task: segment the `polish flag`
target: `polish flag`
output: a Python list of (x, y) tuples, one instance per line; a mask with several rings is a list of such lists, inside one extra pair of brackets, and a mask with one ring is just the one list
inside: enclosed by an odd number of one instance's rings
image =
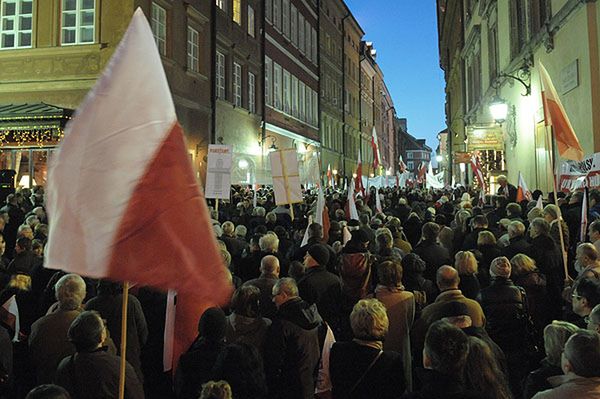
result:
[(401, 154), (399, 157), (399, 167), (400, 173), (404, 173), (406, 171), (407, 167), (405, 163), (403, 162), (403, 158)]
[(178, 291), (173, 336), (173, 365), (195, 339), (199, 318), (206, 308), (225, 304), (229, 300), (232, 288), (213, 235), (205, 199), (196, 181), (181, 127), (178, 123), (172, 98), (150, 26), (142, 11), (138, 7), (123, 38), (102, 75), (82, 103), (68, 126), (58, 151), (50, 164), (47, 195), (47, 209), (51, 222), (44, 266), (51, 269), (60, 269), (95, 278), (105, 278)]
[(540, 61), (538, 69), (540, 76), (542, 88), (542, 99), (545, 123), (546, 126), (551, 126), (557, 146), (559, 154), (564, 158), (571, 160), (581, 161), (584, 156), (584, 152), (575, 133), (550, 77), (547, 71)]
[(518, 181), (517, 197), (515, 201), (520, 202), (526, 199), (526, 200), (531, 201), (532, 199), (532, 195), (527, 186), (525, 182), (521, 172), (519, 170)]
[(486, 186), (484, 177), (480, 162), (479, 161), (478, 157), (474, 155), (472, 155), (470, 164), (474, 175), (477, 180), (479, 185), (484, 192), (486, 191)]
[(321, 225), (323, 229), (323, 241), (326, 243), (328, 240), (328, 236), (330, 225), (328, 209), (326, 205), (325, 199), (322, 187), (319, 185), (318, 189), (317, 206), (316, 211), (315, 222)]
[(373, 168), (376, 170), (379, 166), (381, 158), (379, 149), (377, 133), (375, 127), (373, 127), (372, 132), (372, 139), (371, 144), (373, 151)]
[(588, 216), (588, 209), (587, 190), (584, 190), (584, 194), (582, 204), (581, 218), (580, 233), (580, 242), (585, 242), (586, 234), (587, 236)]
[(422, 183), (426, 174), (427, 168), (424, 162), (421, 162), (419, 166), (418, 171), (417, 181), (420, 183)]
[(382, 205), (381, 203), (380, 194), (379, 194), (376, 189), (375, 193), (376, 203), (376, 212), (379, 213), (383, 213)]
[(536, 208), (540, 208), (539, 209), (543, 210), (544, 206), (543, 208), (543, 199), (542, 195), (540, 195), (537, 200), (536, 204)]
[(362, 163), (360, 150), (359, 149), (357, 164), (357, 168), (356, 173), (357, 177), (354, 183), (355, 191), (357, 192), (361, 192), (363, 197), (365, 197), (365, 190), (362, 181)]
[[(350, 221), (352, 219), (359, 220), (359, 217), (355, 202), (354, 195), (355, 194), (351, 191), (353, 190), (348, 190), (348, 199), (347, 197), (348, 203), (348, 213)], [(354, 185), (354, 181), (353, 180), (352, 185)]]
[(13, 342), (18, 342), (20, 333), (20, 323), (18, 306), (16, 300), (16, 296), (12, 295), (0, 308), (0, 320), (4, 325), (9, 327), (14, 333), (13, 338)]
[(332, 173), (331, 169), (330, 164), (328, 164), (327, 171), (327, 186), (333, 187), (334, 186), (333, 181)]

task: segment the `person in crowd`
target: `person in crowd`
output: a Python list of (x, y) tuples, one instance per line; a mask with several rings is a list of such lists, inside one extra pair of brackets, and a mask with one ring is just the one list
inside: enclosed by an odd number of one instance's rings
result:
[(600, 303), (600, 281), (594, 278), (588, 278), (584, 277), (577, 282), (573, 289), (571, 296), (572, 311), (581, 318), (574, 323), (581, 327), (585, 327), (585, 323), (584, 318), (589, 315), (594, 307)]
[(361, 210), (359, 204), (356, 205), (359, 210), (359, 229), (363, 230), (366, 234), (368, 238), (368, 247), (369, 252), (374, 253), (377, 251), (377, 246), (375, 234), (375, 231), (371, 228), (370, 223), (371, 218), (369, 213), (366, 213), (366, 206), (364, 210)]
[(432, 222), (428, 222), (423, 225), (422, 230), (422, 238), (418, 245), (414, 248), (414, 252), (424, 260), (427, 266), (424, 275), (425, 278), (433, 280), (439, 267), (451, 263), (451, 261), (448, 250), (441, 245), (438, 240), (438, 236), (440, 229), (438, 225)]
[(512, 202), (506, 205), (506, 214), (507, 212), (506, 218), (512, 221), (519, 221), (523, 223), (524, 222), (522, 218), (522, 210), (521, 206), (517, 203), (516, 202)]
[(378, 250), (376, 254), (376, 260), (378, 264), (386, 260), (395, 260), (400, 261), (405, 254), (399, 249), (394, 246), (394, 239), (391, 231), (387, 228), (383, 227), (376, 230), (376, 236), (377, 246)]
[(294, 280), (290, 278), (281, 278), (272, 289), (273, 300), (278, 309), (272, 325), (268, 332), (264, 354), (264, 363), (270, 398), (313, 399), (316, 384), (314, 372), (317, 368), (321, 352), (319, 337), (319, 331), (323, 326), (323, 322), (315, 304), (310, 305), (300, 298), (298, 288)]
[(410, 391), (412, 387), (412, 373), (410, 337), (410, 331), (414, 322), (416, 306), (414, 294), (406, 290), (402, 284), (403, 269), (399, 261), (385, 261), (377, 266), (379, 284), (377, 286), (373, 296), (385, 306), (389, 322), (389, 331), (383, 346), (384, 350), (389, 350), (397, 352), (402, 355), (406, 386)]
[(568, 338), (562, 353), (561, 366), (564, 375), (549, 377), (548, 381), (554, 388), (537, 393), (533, 398), (538, 399), (571, 398), (584, 398), (588, 399), (600, 398), (600, 336), (594, 332), (584, 330), (580, 330)]
[(369, 238), (367, 232), (363, 229), (358, 229), (351, 232), (352, 237), (346, 244), (342, 250), (339, 261), (339, 274), (342, 280), (342, 286), (345, 299), (350, 310), (358, 300), (366, 298), (370, 288), (372, 278), (371, 271), (372, 265), (375, 259), (368, 250), (369, 242)]
[(559, 213), (560, 211), (557, 205), (549, 204), (544, 207), (543, 213), (543, 217), (550, 225), (550, 235), (558, 247), (560, 248), (561, 239), (560, 237), (559, 224), (562, 231), (562, 235), (563, 245), (566, 252), (570, 246), (571, 239), (575, 240), (575, 236), (571, 236), (569, 228), (566, 222), (561, 218), (559, 218)]
[(304, 265), (306, 269), (305, 275), (298, 282), (298, 287), (301, 298), (310, 304), (316, 304), (320, 315), (330, 326), (334, 326), (334, 330), (339, 326), (340, 306), (342, 299), (342, 282), (338, 276), (328, 271), (326, 267), (329, 261), (330, 253), (326, 246), (322, 244), (313, 244), (306, 252), (304, 258)]
[(503, 256), (511, 259), (516, 255), (521, 253), (526, 255), (530, 253), (531, 248), (531, 244), (527, 240), (525, 235), (526, 231), (525, 225), (520, 221), (515, 220), (510, 222), (507, 229), (509, 240), (509, 245), (501, 250)]
[(299, 282), (306, 272), (306, 267), (305, 267), (303, 262), (297, 261), (293, 261), (290, 263), (290, 267), (288, 273), (289, 277), (293, 278), (296, 282)]
[(371, 397), (382, 398), (397, 398), (406, 388), (405, 380), (398, 377), (404, 374), (402, 356), (396, 352), (384, 350), (383, 343), (385, 338), (388, 333), (389, 323), (385, 306), (378, 299), (362, 299), (354, 306), (350, 318), (354, 340), (346, 342), (336, 342), (331, 349), (330, 360), (330, 370), (332, 385), (332, 398), (343, 398), (347, 399)]
[[(335, 260), (335, 254), (332, 248), (328, 245), (323, 243), (324, 239), (324, 235), (323, 228), (319, 223), (313, 223), (308, 226), (308, 242), (303, 246), (297, 249), (292, 257), (292, 261), (293, 260), (303, 261), (306, 254), (309, 248), (316, 244), (321, 244), (328, 251), (329, 255), (327, 262)], [(328, 267), (328, 264), (323, 265)]]
[(434, 222), (440, 226), (440, 233), (438, 234), (438, 238), (441, 244), (447, 249), (450, 254), (454, 253), (453, 240), (454, 242), (454, 232), (448, 225), (447, 217), (443, 214), (437, 214), (434, 219)]
[(488, 221), (485, 215), (475, 215), (471, 220), (471, 231), (466, 235), (462, 246), (462, 250), (472, 250), (476, 249), (477, 245), (478, 236), (480, 232), (488, 230)]
[[(260, 274), (260, 264), (265, 255), (275, 255), (271, 253), (266, 254), (261, 251), (259, 243), (263, 235), (261, 234), (253, 234), (250, 239), (248, 248), (245, 254), (242, 258), (233, 273), (240, 278), (244, 282), (257, 278)], [(273, 239), (267, 239), (267, 241), (273, 241)]]
[(515, 285), (525, 289), (528, 310), (536, 328), (536, 332), (541, 333), (546, 325), (551, 321), (548, 317), (549, 312), (546, 302), (547, 293), (546, 284), (546, 277), (542, 274), (538, 270), (533, 259), (524, 254), (517, 254), (510, 260), (511, 266), (511, 277)]
[(42, 384), (32, 389), (27, 395), (24, 399), (71, 399), (71, 395), (69, 395), (69, 392), (62, 387), (54, 384)]
[(422, 227), (423, 223), (419, 215), (415, 212), (411, 212), (408, 217), (406, 221), (403, 225), (406, 236), (413, 249), (418, 245), (421, 239), (422, 235)]
[(492, 260), (501, 255), (501, 251), (497, 244), (496, 236), (490, 231), (483, 231), (479, 233), (477, 244), (477, 249), (474, 253), (478, 262), (478, 278), (481, 286), (485, 286), (489, 285), (489, 268)]
[(543, 334), (544, 336), (544, 347), (546, 356), (540, 361), (540, 367), (530, 372), (524, 381), (523, 388), (523, 399), (530, 399), (537, 393), (552, 388), (548, 381), (549, 377), (557, 376), (562, 374), (561, 363), (561, 356), (565, 344), (569, 337), (578, 331), (578, 327), (568, 322), (554, 320), (544, 328)]
[(417, 307), (416, 313), (419, 314), (421, 309), (427, 304), (433, 302), (438, 293), (437, 288), (433, 282), (423, 277), (426, 267), (425, 263), (417, 254), (411, 253), (403, 258), (401, 262), (403, 269), (403, 283), (406, 290), (411, 292), (414, 294)]
[(509, 183), (507, 177), (504, 175), (499, 175), (497, 178), (497, 182), (500, 186), (497, 191), (497, 195), (505, 197), (508, 202), (515, 202), (517, 197), (517, 188), (513, 185)]
[(202, 385), (202, 389), (200, 394), (199, 399), (233, 399), (233, 396), (231, 387), (227, 381), (221, 381), (209, 381)]
[[(98, 295), (87, 302), (85, 306), (86, 310), (97, 310), (105, 320), (111, 337), (114, 341), (120, 355), (121, 342), (122, 306), (123, 297), (122, 284), (106, 280), (100, 280), (97, 285)], [(143, 382), (143, 376), (141, 366), (141, 351), (147, 340), (148, 336), (148, 331), (146, 319), (139, 301), (134, 295), (128, 294), (127, 321), (127, 337), (126, 358), (136, 371), (139, 380)]]
[(180, 357), (178, 367), (175, 375), (174, 388), (175, 393), (178, 399), (196, 399), (201, 389), (202, 384), (210, 380), (212, 371), (218, 356), (225, 347), (226, 316), (222, 310), (218, 308), (209, 308), (201, 315), (198, 325), (198, 330), (199, 334), (188, 350)]
[(471, 336), (468, 341), (469, 345), (465, 368), (465, 384), (467, 388), (475, 392), (485, 392), (488, 398), (493, 399), (512, 399), (513, 397), (507, 381), (507, 377), (502, 370), (500, 365), (489, 345), (481, 339)]
[(260, 314), (264, 317), (271, 319), (276, 314), (276, 308), (271, 299), (272, 295), (272, 289), (279, 278), (280, 272), (280, 268), (279, 259), (273, 255), (268, 255), (262, 258), (260, 269), (261, 274), (258, 278), (247, 281), (243, 286), (251, 285), (257, 287), (260, 291)]
[(561, 206), (561, 210), (564, 221), (568, 227), (569, 231), (569, 244), (568, 248), (572, 251), (571, 253), (575, 252), (577, 242), (578, 242), (579, 233), (581, 228), (581, 220), (583, 196), (583, 191), (577, 191), (572, 193), (564, 209)]
[(472, 216), (471, 212), (465, 210), (461, 210), (456, 213), (452, 228), (453, 230), (453, 251), (457, 251), (458, 249), (462, 248), (465, 238), (468, 233), (468, 227), (467, 222)]
[(27, 237), (19, 237), (16, 241), (14, 250), (15, 256), (8, 266), (8, 273), (12, 275), (17, 274), (21, 274), (30, 275), (36, 265), (42, 261), (35, 256), (31, 249), (31, 239)]
[[(119, 387), (120, 364), (121, 360), (118, 356), (109, 353), (103, 349), (107, 336), (107, 330), (99, 313), (95, 311), (84, 311), (78, 315), (72, 323), (68, 331), (68, 337), (76, 349), (76, 353), (65, 358), (60, 362), (53, 382), (64, 388), (75, 398), (105, 399), (118, 397)], [(125, 373), (125, 399), (144, 399), (143, 388), (132, 365), (127, 361)]]
[(586, 319), (585, 317), (586, 327), (588, 330), (598, 332), (600, 335), (600, 305), (596, 305), (592, 310), (588, 317)]
[(231, 314), (227, 317), (226, 322), (225, 338), (227, 343), (246, 343), (252, 345), (257, 349), (259, 354), (263, 354), (264, 345), (268, 329), (271, 324), (271, 320), (261, 317), (259, 304), (261, 293), (259, 289), (252, 285), (244, 285), (236, 290), (232, 297), (230, 305)]
[(238, 343), (229, 345), (223, 349), (217, 358), (212, 373), (213, 380), (223, 380), (229, 382), (234, 399), (266, 399), (268, 393), (264, 371), (264, 368), (261, 356), (254, 345), (243, 343)]
[(479, 294), (480, 288), (480, 284), (477, 276), (478, 270), (478, 266), (477, 261), (473, 252), (467, 251), (459, 251), (455, 256), (454, 268), (458, 271), (460, 280), (459, 288), (466, 297), (475, 300)]
[(534, 207), (530, 209), (527, 213), (527, 224), (529, 224), (536, 218), (540, 217), (544, 217), (543, 209), (541, 209), (537, 207), (534, 206)]
[(590, 223), (590, 224), (588, 228), (588, 236), (591, 242), (599, 253), (600, 253), (600, 220), (597, 219)]
[(241, 259), (245, 249), (247, 248), (247, 242), (238, 239), (235, 235), (235, 225), (231, 221), (227, 221), (222, 224), (222, 228), (223, 234), (219, 239), (225, 243), (227, 251), (231, 254), (233, 264), (237, 265)]

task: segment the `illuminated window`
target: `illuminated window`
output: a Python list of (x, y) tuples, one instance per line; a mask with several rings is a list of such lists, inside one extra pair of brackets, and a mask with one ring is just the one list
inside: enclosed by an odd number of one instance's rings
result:
[(241, 25), (241, 0), (233, 0), (233, 20), (239, 25)]
[(22, 48), (31, 47), (32, 43), (32, 0), (5, 0), (1, 2), (0, 13), (0, 48), (4, 49), (11, 48)]
[(166, 10), (155, 3), (152, 3), (152, 10), (151, 27), (160, 55), (166, 55)]
[(78, 44), (93, 43), (95, 34), (95, 0), (62, 0), (61, 27), (61, 44), (65, 45), (74, 44)]
[(250, 112), (255, 113), (256, 113), (256, 94), (255, 90), (256, 90), (255, 76), (254, 74), (249, 72), (248, 75), (248, 108)]
[(234, 62), (233, 81), (234, 87), (233, 85), (234, 93), (234, 104), (239, 107), (242, 107), (242, 68), (240, 64)]

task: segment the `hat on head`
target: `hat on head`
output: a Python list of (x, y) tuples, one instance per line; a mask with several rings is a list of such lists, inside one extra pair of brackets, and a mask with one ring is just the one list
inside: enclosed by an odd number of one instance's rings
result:
[(326, 265), (329, 261), (330, 255), (329, 251), (324, 245), (320, 244), (317, 244), (310, 246), (307, 252), (312, 258), (322, 266)]
[(360, 228), (351, 232), (352, 236), (352, 239), (361, 243), (366, 243), (370, 241), (368, 235), (366, 231)]
[(217, 341), (223, 339), (225, 335), (226, 323), (226, 317), (224, 313), (220, 308), (213, 307), (206, 310), (202, 315), (199, 321), (198, 329), (201, 336), (211, 340)]
[(511, 274), (511, 265), (509, 260), (505, 257), (498, 257), (493, 260), (490, 266), (490, 275), (493, 277), (500, 277), (509, 278)]

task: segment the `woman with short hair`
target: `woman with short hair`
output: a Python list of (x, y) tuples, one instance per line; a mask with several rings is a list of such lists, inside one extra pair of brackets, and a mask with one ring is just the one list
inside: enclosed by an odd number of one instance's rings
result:
[(475, 300), (480, 292), (480, 285), (477, 277), (478, 267), (477, 261), (472, 251), (459, 251), (455, 256), (454, 268), (458, 271), (460, 279), (459, 288), (465, 297)]

